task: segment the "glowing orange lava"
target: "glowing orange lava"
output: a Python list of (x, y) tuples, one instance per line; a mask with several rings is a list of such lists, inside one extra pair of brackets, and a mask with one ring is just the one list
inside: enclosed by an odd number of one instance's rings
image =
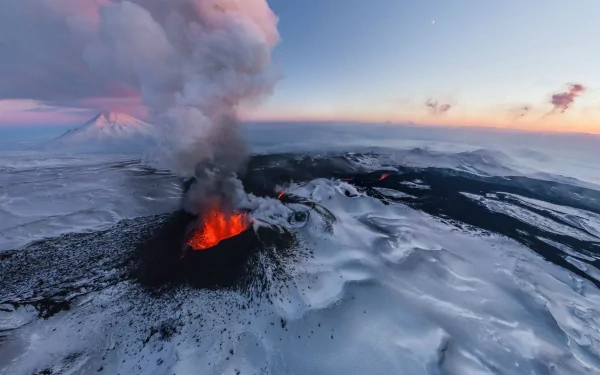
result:
[(390, 176), (389, 174), (382, 174), (381, 178), (378, 180), (380, 181), (385, 179), (386, 178)]
[(278, 195), (278, 199), (282, 199), (281, 198), (285, 193), (285, 191), (282, 192)]
[(222, 212), (219, 207), (213, 207), (207, 214), (203, 216), (203, 221), (199, 227), (195, 229), (193, 234), (187, 243), (193, 250), (205, 250), (217, 245), (223, 240), (233, 237), (239, 234), (249, 227), (250, 221), (246, 214), (241, 214), (235, 213), (228, 215)]

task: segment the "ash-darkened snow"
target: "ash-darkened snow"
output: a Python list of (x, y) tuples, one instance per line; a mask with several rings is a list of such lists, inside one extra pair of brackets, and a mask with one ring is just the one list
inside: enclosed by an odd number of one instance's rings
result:
[[(395, 162), (390, 154), (368, 153), (307, 155), (273, 154), (252, 157), (241, 180), (248, 194), (278, 204), (252, 212), (253, 224), (248, 230), (208, 250), (182, 252), (193, 215), (180, 211), (123, 220), (105, 230), (67, 234), (37, 240), (26, 247), (1, 253), (0, 367), (5, 374), (128, 373), (189, 374), (201, 368), (203, 373), (445, 373), (595, 373), (599, 368), (597, 323), (599, 307), (600, 193), (585, 187), (521, 176), (497, 177), (453, 169), (411, 166)], [(159, 171), (148, 170), (143, 178), (164, 178)], [(113, 168), (132, 169), (128, 163)]]

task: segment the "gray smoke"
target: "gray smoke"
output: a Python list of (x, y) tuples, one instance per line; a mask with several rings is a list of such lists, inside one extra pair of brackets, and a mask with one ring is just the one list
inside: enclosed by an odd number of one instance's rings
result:
[(510, 114), (511, 116), (515, 121), (527, 116), (532, 109), (532, 107), (528, 105), (524, 105), (524, 106), (517, 107), (510, 110)]
[(274, 81), (266, 74), (271, 58), (271, 51), (278, 40), (276, 28), (277, 20), (264, 0), (174, 0), (167, 2), (160, 0), (139, 0), (110, 4), (100, 9), (99, 40), (84, 50), (84, 58), (94, 72), (138, 87), (144, 103), (149, 109), (155, 123), (160, 124), (162, 148), (158, 154), (160, 160), (178, 175), (197, 178), (188, 196), (187, 207), (192, 213), (201, 207), (204, 199), (219, 199), (230, 202), (236, 185), (231, 182), (246, 155), (245, 144), (238, 131), (237, 112), (240, 103), (270, 93)]
[(232, 182), (246, 155), (245, 143), (239, 133), (237, 115), (239, 105), (246, 101), (255, 101), (270, 93), (276, 80), (268, 71), (272, 50), (278, 42), (277, 19), (265, 0), (53, 0), (5, 0), (0, 7), (0, 44), (6, 47), (0, 68), (0, 97), (15, 97), (65, 103), (87, 99), (114, 97), (139, 97), (148, 110), (151, 122), (158, 126), (160, 149), (153, 153), (153, 160), (183, 177), (193, 177), (197, 180), (187, 201), (187, 209), (195, 213), (206, 196), (230, 199), (238, 185)]
[(432, 115), (439, 115), (447, 113), (452, 107), (450, 104), (439, 104), (438, 100), (428, 99), (425, 104), (425, 105), (429, 111)]

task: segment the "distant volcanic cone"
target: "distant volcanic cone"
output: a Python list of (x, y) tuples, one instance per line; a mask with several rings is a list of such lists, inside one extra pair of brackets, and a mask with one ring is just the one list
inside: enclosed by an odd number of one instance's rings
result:
[(85, 123), (67, 131), (57, 138), (45, 143), (42, 147), (49, 151), (85, 153), (140, 153), (156, 146), (155, 129), (152, 125), (125, 114), (113, 112), (99, 114)]

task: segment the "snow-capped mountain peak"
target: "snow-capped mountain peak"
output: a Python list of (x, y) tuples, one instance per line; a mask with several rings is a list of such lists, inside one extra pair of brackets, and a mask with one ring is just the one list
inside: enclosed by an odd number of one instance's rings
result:
[(83, 132), (98, 131), (115, 136), (138, 132), (147, 133), (152, 130), (152, 126), (129, 115), (115, 112), (107, 112), (105, 113), (101, 113), (96, 116), (81, 126), (71, 130), (70, 132), (75, 132), (79, 133)]
[(126, 114), (115, 112), (103, 112), (91, 119), (88, 123), (95, 126), (101, 126), (115, 124), (124, 124), (133, 125), (146, 124), (132, 116)]
[(119, 153), (124, 152), (137, 152), (146, 148), (155, 141), (153, 126), (136, 118), (126, 114), (114, 112), (106, 112), (99, 114), (80, 126), (69, 130), (57, 138), (49, 142), (46, 147), (51, 148), (60, 147), (61, 152), (65, 150), (80, 152), (115, 152)]
[(125, 114), (114, 112), (104, 112), (96, 116), (96, 123), (102, 123), (106, 122), (111, 123), (122, 122), (126, 122), (134, 120), (137, 120), (133, 117)]

